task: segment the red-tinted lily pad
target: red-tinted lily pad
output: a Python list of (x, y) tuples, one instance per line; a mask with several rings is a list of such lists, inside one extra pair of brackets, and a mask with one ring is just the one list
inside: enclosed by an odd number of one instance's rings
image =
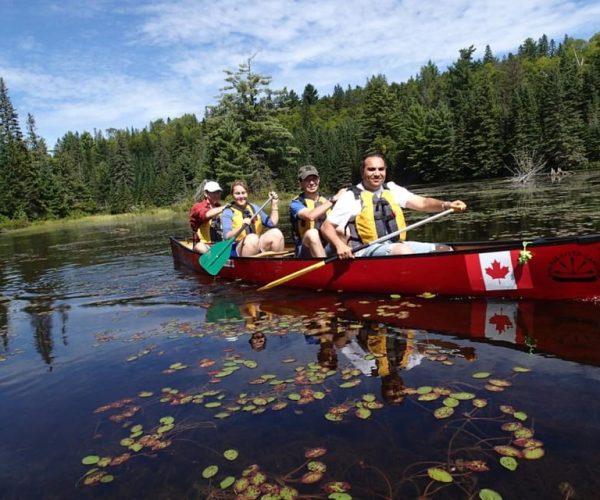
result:
[(279, 401), (271, 405), (271, 409), (275, 411), (279, 411), (282, 410), (288, 406), (288, 403), (284, 401)]
[(489, 391), (492, 392), (501, 392), (505, 390), (505, 388), (503, 387), (491, 384), (485, 384), (484, 388)]
[(494, 450), (499, 454), (503, 456), (518, 457), (522, 456), (521, 455), (521, 451), (511, 446), (503, 445), (499, 445), (494, 447)]
[(370, 410), (366, 408), (358, 408), (355, 413), (356, 416), (361, 419), (368, 419), (372, 414), (371, 410)]
[(487, 383), (498, 387), (508, 387), (512, 386), (512, 382), (508, 381), (509, 380), (497, 379), (490, 379)]
[(513, 432), (523, 427), (522, 423), (516, 422), (509, 422), (502, 424), (501, 429), (504, 431)]
[(490, 470), (486, 463), (484, 461), (480, 460), (470, 460), (464, 462), (464, 466), (468, 469), (475, 472), (486, 472)]
[(320, 447), (316, 447), (318, 448), (313, 448), (306, 450), (305, 454), (305, 458), (316, 458), (325, 455), (327, 451), (326, 448)]
[(351, 485), (346, 482), (336, 481), (332, 481), (323, 485), (323, 489), (324, 489), (326, 493), (330, 494), (335, 493), (345, 493), (351, 489)]
[(500, 405), (499, 407), (500, 411), (506, 414), (512, 415), (514, 414), (516, 410), (512, 406), (508, 405)]
[(514, 444), (523, 448), (532, 448), (541, 447), (543, 446), (543, 442), (539, 440), (531, 438), (519, 438), (514, 440)]
[(300, 481), (304, 484), (313, 484), (317, 482), (322, 479), (323, 475), (323, 473), (316, 471), (313, 471), (305, 473), (302, 477)]
[(488, 405), (488, 401), (485, 399), (479, 398), (475, 398), (477, 399), (473, 399), (472, 402), (473, 406), (477, 408), (483, 408), (487, 406)]

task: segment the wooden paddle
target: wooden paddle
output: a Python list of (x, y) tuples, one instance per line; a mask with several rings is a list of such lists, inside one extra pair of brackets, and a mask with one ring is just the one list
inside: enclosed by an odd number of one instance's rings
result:
[(205, 271), (214, 276), (220, 272), (231, 255), (231, 249), (238, 236), (245, 230), (260, 213), (263, 209), (271, 200), (270, 197), (252, 216), (249, 223), (243, 225), (236, 231), (232, 237), (226, 240), (214, 243), (207, 252), (199, 257), (199, 262)]
[[(384, 236), (367, 244), (361, 245), (352, 250), (355, 253), (374, 244), (383, 242), (395, 237), (404, 232), (409, 231), (428, 223), (436, 220), (453, 212), (453, 209), (448, 209), (406, 227)], [(339, 259), (339, 255), (334, 255), (312, 265), (273, 281), (259, 288), (258, 291), (264, 291), (284, 283), (322, 267), (329, 263)]]

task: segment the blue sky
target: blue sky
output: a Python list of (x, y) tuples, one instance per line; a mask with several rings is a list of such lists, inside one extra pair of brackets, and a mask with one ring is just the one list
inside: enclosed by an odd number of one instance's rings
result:
[(272, 89), (289, 88), (301, 93), (307, 83), (313, 84), (322, 96), (330, 93), (335, 85), (364, 85), (370, 75), (385, 74), (389, 82), (406, 80), (431, 59), (443, 70), (457, 59), (459, 49), (475, 45), (479, 58), (488, 44), (496, 56), (515, 50), (528, 36), (537, 40), (543, 33), (559, 42), (566, 35), (586, 39), (599, 30), (600, 1), (512, 0), (277, 0), (263, 1), (241, 0), (95, 0), (0, 0), (0, 72), (23, 125), (29, 112), (36, 118), (38, 131), (51, 146), (68, 131), (78, 132), (131, 127), (142, 129), (152, 120), (194, 113), (201, 119), (206, 105), (215, 104), (224, 84), (224, 69), (234, 70), (253, 55), (254, 70), (272, 78)]

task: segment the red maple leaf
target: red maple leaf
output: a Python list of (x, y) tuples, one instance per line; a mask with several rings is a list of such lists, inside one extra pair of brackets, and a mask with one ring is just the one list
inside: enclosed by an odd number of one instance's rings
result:
[(486, 275), (487, 273), (491, 278), (501, 280), (505, 278), (509, 272), (509, 268), (506, 266), (502, 266), (497, 260), (493, 260), (491, 267), (485, 268)]
[(489, 319), (489, 323), (495, 325), (497, 333), (504, 333), (507, 328), (512, 328), (513, 324), (509, 317), (505, 315), (500, 315), (496, 313)]

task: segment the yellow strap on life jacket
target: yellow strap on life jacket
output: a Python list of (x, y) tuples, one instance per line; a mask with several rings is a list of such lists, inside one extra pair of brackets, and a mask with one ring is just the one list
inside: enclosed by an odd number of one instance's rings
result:
[[(234, 231), (240, 228), (244, 224), (242, 219), (246, 218), (247, 214), (245, 214), (246, 210), (250, 213), (251, 218), (255, 212), (254, 206), (249, 202), (244, 210), (241, 209), (235, 205), (231, 205), (233, 215), (232, 220), (232, 230)], [(263, 228), (261, 216), (259, 214), (253, 221), (251, 225), (253, 229), (249, 231), (244, 229), (237, 238), (236, 241), (240, 241), (248, 235), (253, 232), (259, 235), (262, 233)]]

